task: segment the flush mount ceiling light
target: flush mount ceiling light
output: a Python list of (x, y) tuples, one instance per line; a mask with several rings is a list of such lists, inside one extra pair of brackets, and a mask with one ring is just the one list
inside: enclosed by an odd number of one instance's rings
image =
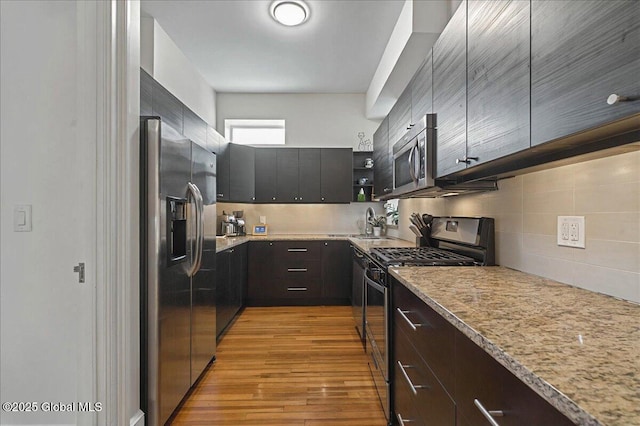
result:
[(307, 21), (309, 17), (309, 8), (302, 0), (277, 0), (272, 3), (270, 9), (271, 16), (280, 23), (286, 26), (297, 26)]

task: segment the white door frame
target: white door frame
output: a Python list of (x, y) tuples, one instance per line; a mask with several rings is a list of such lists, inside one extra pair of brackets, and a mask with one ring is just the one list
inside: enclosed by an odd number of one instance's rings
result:
[(92, 5), (95, 9), (94, 21), (87, 23), (89, 32), (93, 23), (97, 36), (97, 66), (95, 94), (97, 102), (96, 133), (97, 146), (96, 179), (96, 211), (97, 215), (96, 246), (96, 401), (101, 401), (104, 407), (93, 424), (102, 425), (144, 425), (144, 413), (140, 410), (139, 285), (139, 133), (140, 5), (138, 0), (96, 0)]

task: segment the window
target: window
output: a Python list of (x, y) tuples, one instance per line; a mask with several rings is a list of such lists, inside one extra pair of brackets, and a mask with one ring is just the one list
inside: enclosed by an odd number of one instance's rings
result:
[(247, 145), (285, 145), (285, 120), (267, 119), (225, 119), (225, 139), (233, 143)]

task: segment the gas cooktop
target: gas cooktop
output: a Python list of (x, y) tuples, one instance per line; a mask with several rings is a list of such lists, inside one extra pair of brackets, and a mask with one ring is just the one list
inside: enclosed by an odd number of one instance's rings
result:
[(408, 248), (373, 248), (369, 251), (374, 258), (386, 266), (473, 266), (476, 262), (473, 258), (449, 251), (431, 247), (418, 247)]

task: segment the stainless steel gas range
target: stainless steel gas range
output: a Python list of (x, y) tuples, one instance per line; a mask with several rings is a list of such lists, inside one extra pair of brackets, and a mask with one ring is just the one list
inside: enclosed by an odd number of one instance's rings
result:
[(364, 327), (365, 347), (370, 359), (369, 365), (387, 420), (392, 423), (390, 411), (390, 382), (391, 362), (389, 358), (391, 345), (390, 339), (392, 327), (390, 321), (392, 317), (390, 310), (391, 304), (387, 276), (389, 267), (400, 266), (472, 266), (476, 265), (487, 266), (495, 264), (494, 219), (484, 217), (434, 217), (425, 238), (417, 239), (428, 246), (404, 248), (372, 248), (365, 261), (364, 286)]

